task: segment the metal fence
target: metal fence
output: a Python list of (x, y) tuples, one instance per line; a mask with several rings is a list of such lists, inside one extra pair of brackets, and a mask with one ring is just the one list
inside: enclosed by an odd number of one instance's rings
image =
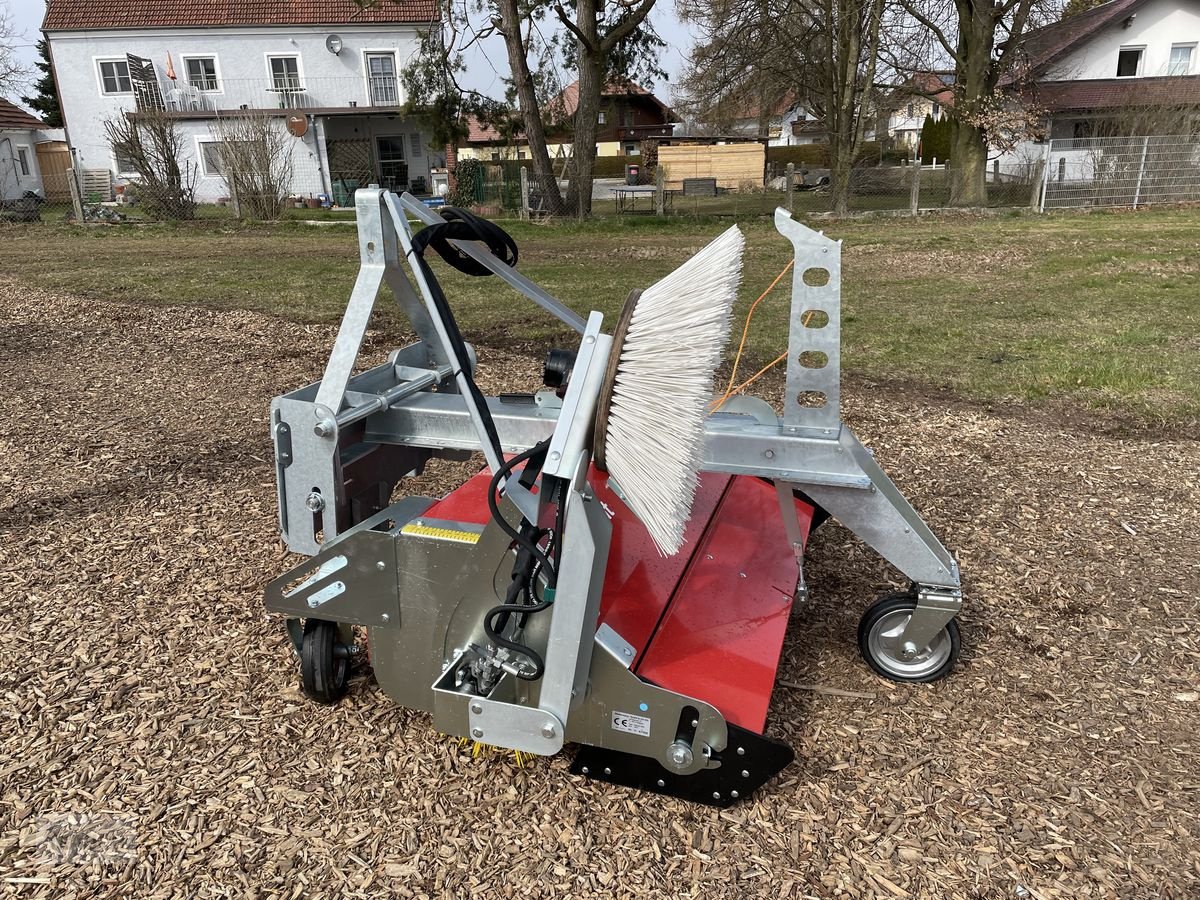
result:
[(1152, 135), (1148, 136), (1054, 139), (1048, 145), (1042, 204), (1042, 209), (1093, 207), (1100, 208), (1132, 207), (1200, 201), (1200, 135)]
[[(627, 184), (617, 179), (596, 179), (591, 212), (601, 216), (653, 215), (666, 216), (771, 216), (779, 206), (798, 214), (831, 212), (833, 206), (827, 169), (803, 169), (792, 165), (769, 167), (765, 178), (727, 183), (698, 174), (668, 181), (655, 170), (642, 172), (639, 184)], [(849, 212), (876, 212), (913, 215), (950, 206), (950, 177), (945, 165), (869, 165), (856, 167), (850, 175)], [(527, 168), (523, 189), (518, 168), (488, 164), (475, 190), (475, 202), (485, 214), (540, 217), (547, 206), (539, 201), (536, 180)], [(989, 168), (986, 181), (986, 207), (998, 208), (1037, 208), (1041, 185), (1040, 169), (1036, 166), (1021, 172), (1005, 172)]]

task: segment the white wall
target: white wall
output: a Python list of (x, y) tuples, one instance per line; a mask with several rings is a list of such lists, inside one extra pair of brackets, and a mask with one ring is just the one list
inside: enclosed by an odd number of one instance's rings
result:
[[(1118, 20), (1094, 35), (1088, 42), (1053, 65), (1043, 77), (1047, 80), (1066, 80), (1116, 78), (1118, 53), (1121, 48), (1143, 46), (1141, 77), (1168, 75), (1168, 61), (1172, 45), (1179, 44), (1200, 45), (1200, 3), (1195, 0), (1153, 0), (1137, 10), (1132, 24), (1127, 28)], [(1193, 48), (1190, 74), (1200, 74), (1200, 46)]]
[[(369, 104), (364, 52), (394, 50), (398, 71), (408, 63), (418, 48), (419, 32), (415, 26), (331, 26), (163, 29), (137, 31), (49, 32), (61, 106), (78, 168), (117, 170), (102, 123), (135, 107), (132, 95), (113, 96), (102, 93), (98, 67), (98, 59), (124, 59), (127, 52), (153, 61), (163, 87), (170, 86), (164, 72), (169, 52), (180, 85), (186, 83), (185, 57), (192, 55), (215, 56), (220, 87), (219, 93), (206, 99), (219, 108), (237, 108), (239, 92), (255, 87), (254, 96), (266, 96), (265, 87), (270, 85), (268, 54), (298, 55), (302, 84), (333, 86), (326, 93), (337, 98), (338, 106), (354, 101), (364, 107)], [(308, 135), (294, 144), (295, 192), (316, 194), (326, 189), (320, 176), (316, 139), (320, 129), (310, 128)], [(214, 122), (204, 119), (184, 119), (180, 125), (194, 154), (196, 140), (215, 136)], [(208, 201), (228, 194), (223, 179), (203, 175), (198, 183), (198, 197)], [(337, 56), (327, 50), (324, 43), (330, 33), (341, 37), (344, 47)]]
[[(23, 131), (0, 131), (0, 200), (19, 198), (27, 191), (43, 192), (42, 181), (35, 150), (37, 133), (31, 130)], [(22, 175), (18, 159), (18, 149), (23, 150), (29, 169), (29, 175)]]

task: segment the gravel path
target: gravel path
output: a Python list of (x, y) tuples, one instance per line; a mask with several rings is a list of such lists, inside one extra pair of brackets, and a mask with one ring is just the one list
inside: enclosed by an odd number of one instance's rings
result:
[[(333, 332), (248, 314), (124, 306), (38, 292), (0, 280), (0, 588), (6, 620), (0, 647), (0, 890), (20, 897), (750, 897), (1019, 897), (1200, 897), (1200, 644), (1195, 627), (1200, 593), (1198, 447), (1193, 441), (1121, 440), (1042, 416), (943, 406), (908, 395), (891, 404), (855, 388), (843, 412), (960, 560), (967, 582), (963, 662), (954, 677), (931, 687), (900, 687), (871, 676), (853, 645), (858, 615), (892, 578), (885, 566), (834, 524), (813, 538), (808, 572), (814, 600), (794, 617), (779, 677), (869, 695), (851, 698), (778, 687), (769, 731), (795, 746), (799, 760), (752, 802), (721, 813), (571, 778), (566, 754), (518, 768), (509, 754), (471, 752), (432, 730), (428, 717), (396, 708), (363, 676), (340, 706), (322, 709), (302, 699), (281, 623), (263, 612), (260, 587), (290, 564), (277, 535), (266, 409), (271, 396), (319, 375)], [(487, 388), (528, 385), (538, 370), (527, 358), (481, 352)], [(420, 491), (445, 490), (463, 475), (461, 465), (426, 476)], [(393, 338), (373, 336), (376, 358)]]

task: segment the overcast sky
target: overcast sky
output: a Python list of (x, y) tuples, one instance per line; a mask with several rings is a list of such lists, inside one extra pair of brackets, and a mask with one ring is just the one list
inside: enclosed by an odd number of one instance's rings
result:
[[(675, 13), (673, 0), (659, 0), (651, 15), (655, 26), (668, 45), (659, 64), (669, 75), (669, 82), (645, 86), (653, 90), (667, 103), (671, 100), (670, 84), (678, 77), (693, 41), (686, 27), (680, 23)], [(16, 39), (18, 57), (31, 67), (36, 58), (35, 42), (40, 38), (40, 26), (44, 13), (44, 0), (0, 0), (0, 8), (7, 8), (18, 35)], [(504, 93), (500, 78), (508, 73), (502, 42), (487, 48), (486, 54), (478, 54), (468, 61), (469, 68), (467, 82), (469, 86), (498, 97)]]

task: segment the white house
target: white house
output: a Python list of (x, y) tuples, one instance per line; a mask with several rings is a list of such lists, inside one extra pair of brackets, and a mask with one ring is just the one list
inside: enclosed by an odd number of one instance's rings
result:
[(915, 73), (907, 82), (892, 89), (881, 101), (879, 131), (894, 142), (896, 149), (905, 149), (914, 153), (919, 149), (920, 137), (927, 115), (939, 120), (953, 105), (954, 72), (940, 71)]
[(1102, 126), (1138, 108), (1195, 104), (1200, 77), (1200, 0), (1113, 0), (1028, 34), (1020, 45), (1033, 85), (1028, 96), (1049, 112), (1051, 138), (1082, 138), (1105, 130)]
[(444, 165), (444, 153), (429, 148), (429, 137), (415, 121), (399, 114), (406, 99), (399, 73), (417, 51), (421, 33), (437, 18), (436, 0), (397, 0), (362, 9), (352, 0), (273, 0), (269, 3), (201, 2), (194, 0), (142, 0), (136, 3), (97, 3), (92, 0), (48, 0), (43, 30), (47, 38), (74, 165), (85, 173), (93, 190), (107, 172), (115, 184), (133, 177), (128, 162), (115, 158), (105, 133), (104, 121), (146, 109), (159, 109), (176, 118), (186, 139), (186, 157), (197, 169), (197, 199), (208, 202), (228, 195), (216, 121), (220, 115), (246, 110), (266, 111), (280, 130), (289, 129), (294, 173), (291, 192), (304, 197), (325, 194), (341, 202), (359, 185), (375, 182), (394, 189), (428, 190), (431, 166)]
[[(1049, 161), (1056, 178), (1089, 178), (1095, 152), (1093, 138), (1112, 136), (1142, 136), (1193, 130), (1200, 115), (1200, 0), (1113, 0), (1027, 34), (1020, 47), (1026, 72), (1025, 84), (1008, 86), (1025, 101), (1046, 112), (1045, 135), (1054, 141), (1055, 157)], [(999, 170), (1017, 172), (1027, 168), (1031, 160), (1045, 157), (1046, 143), (1027, 142), (999, 158)]]
[[(824, 124), (801, 102), (792, 93), (788, 93), (771, 106), (766, 117), (767, 135), (769, 146), (792, 146), (804, 144), (823, 143), (828, 139)], [(755, 103), (740, 111), (739, 117), (734, 119), (730, 127), (730, 134), (760, 136), (760, 107)]]
[(56, 136), (52, 130), (47, 130), (43, 122), (23, 109), (0, 97), (0, 202), (20, 198), (27, 192), (33, 192), (45, 197), (45, 189), (37, 150), (38, 146), (55, 140)]

